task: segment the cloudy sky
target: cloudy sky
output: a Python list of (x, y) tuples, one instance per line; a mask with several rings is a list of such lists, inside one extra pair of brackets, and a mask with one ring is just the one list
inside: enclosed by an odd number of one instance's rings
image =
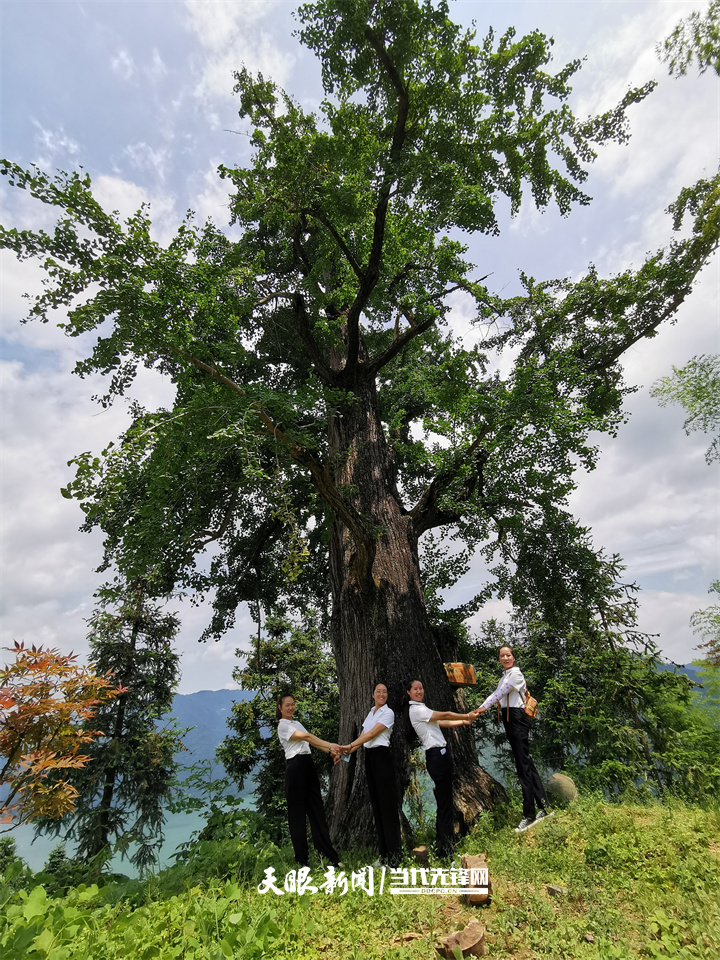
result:
[[(218, 163), (241, 164), (248, 159), (248, 144), (232, 94), (232, 72), (243, 64), (283, 85), (307, 108), (321, 96), (317, 65), (292, 35), (294, 3), (277, 0), (187, 0), (183, 2), (50, 2), (2, 0), (2, 155), (22, 164), (36, 163), (46, 170), (82, 168), (91, 175), (100, 202), (127, 215), (149, 200), (157, 238), (167, 240), (188, 207), (222, 225), (227, 221), (227, 188), (215, 174)], [(592, 168), (588, 188), (595, 201), (566, 219), (526, 207), (514, 221), (506, 220), (501, 239), (479, 239), (471, 248), (481, 275), (491, 272), (494, 289), (507, 294), (517, 288), (519, 268), (539, 278), (578, 276), (592, 261), (603, 274), (617, 272), (668, 241), (671, 227), (664, 211), (683, 186), (715, 171), (719, 149), (720, 82), (715, 75), (672, 80), (655, 55), (655, 44), (699, 4), (680, 0), (492, 2), (459, 1), (452, 5), (453, 17), (465, 23), (476, 20), (478, 32), (539, 29), (555, 38), (556, 65), (586, 56), (571, 102), (580, 115), (607, 109), (631, 86), (658, 79), (657, 92), (631, 112), (633, 137), (629, 146), (606, 148)], [(82, 653), (101, 553), (100, 539), (77, 532), (82, 517), (78, 506), (58, 494), (73, 474), (66, 461), (85, 449), (97, 452), (125, 426), (125, 406), (104, 411), (90, 401), (98, 386), (69, 374), (84, 347), (51, 326), (19, 324), (27, 308), (22, 292), (38, 288), (39, 270), (1, 254), (2, 298), (2, 640), (47, 644)], [(676, 323), (625, 356), (628, 381), (640, 387), (627, 403), (628, 420), (617, 439), (602, 438), (599, 468), (581, 479), (570, 506), (593, 533), (595, 544), (624, 557), (628, 578), (641, 585), (641, 627), (656, 634), (665, 655), (681, 663), (693, 658), (696, 641), (687, 623), (692, 612), (709, 603), (708, 587), (718, 576), (719, 489), (717, 472), (703, 461), (708, 438), (684, 435), (682, 410), (660, 407), (648, 394), (653, 381), (698, 354), (719, 351), (718, 260), (706, 269)], [(239, 616), (235, 632), (219, 644), (197, 644), (209, 611), (176, 603), (182, 614), (183, 692), (230, 686), (235, 651), (252, 629), (248, 615)], [(3, 223), (33, 227), (48, 223), (48, 213), (1, 185)], [(147, 407), (168, 397), (167, 385), (150, 375), (140, 378), (136, 390)], [(460, 603), (474, 591), (480, 571), (472, 570), (450, 598)], [(503, 613), (496, 603), (482, 615)]]

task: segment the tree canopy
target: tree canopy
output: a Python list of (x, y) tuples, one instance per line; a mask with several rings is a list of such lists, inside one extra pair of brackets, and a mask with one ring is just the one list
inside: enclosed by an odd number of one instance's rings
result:
[(659, 401), (662, 406), (672, 403), (679, 403), (684, 407), (688, 415), (684, 424), (686, 434), (698, 430), (715, 435), (706, 453), (707, 463), (720, 459), (720, 355), (707, 356), (703, 355), (693, 358), (681, 368), (673, 366), (673, 374), (662, 378), (654, 384), (651, 392)]
[(171, 722), (161, 725), (161, 719), (170, 712), (179, 679), (179, 657), (171, 645), (179, 625), (176, 617), (161, 612), (157, 605), (148, 601), (142, 584), (135, 584), (121, 592), (102, 590), (95, 611), (89, 622), (90, 663), (93, 669), (118, 677), (123, 691), (113, 702), (98, 706), (96, 720), (103, 732), (87, 748), (89, 764), (67, 775), (76, 796), (74, 807), (60, 822), (46, 818), (39, 821), (38, 830), (76, 840), (76, 855), (86, 860), (120, 851), (142, 872), (154, 863), (163, 840), (164, 810), (176, 790), (177, 753), (183, 749), (180, 734)]

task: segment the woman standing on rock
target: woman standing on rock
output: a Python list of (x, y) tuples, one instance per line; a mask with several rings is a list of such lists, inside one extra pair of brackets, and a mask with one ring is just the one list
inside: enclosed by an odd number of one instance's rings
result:
[[(523, 832), (539, 821), (551, 815), (545, 791), (529, 751), (529, 739), (530, 719), (524, 711), (527, 686), (520, 668), (515, 665), (515, 659), (511, 648), (505, 644), (499, 651), (499, 662), (505, 671), (496, 689), (483, 703), (478, 712), (483, 713), (496, 703), (500, 704), (500, 713), (507, 738), (510, 744), (522, 792), (523, 804), (523, 817), (515, 832)], [(539, 811), (536, 817), (536, 804)]]

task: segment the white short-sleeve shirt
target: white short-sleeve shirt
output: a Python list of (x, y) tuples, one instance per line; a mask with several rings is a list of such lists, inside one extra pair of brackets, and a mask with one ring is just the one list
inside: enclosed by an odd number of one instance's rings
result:
[(306, 741), (297, 739), (292, 740), (290, 739), (294, 731), (307, 732), (306, 728), (299, 722), (293, 720), (281, 719), (278, 724), (278, 736), (287, 760), (302, 754), (311, 754), (310, 746)]
[(410, 721), (425, 750), (435, 747), (446, 747), (446, 741), (437, 721), (431, 721), (433, 711), (424, 704), (416, 701), (409, 701), (409, 713)]
[(386, 704), (376, 709), (373, 707), (368, 714), (363, 723), (362, 733), (368, 733), (379, 723), (383, 724), (385, 729), (373, 739), (363, 744), (366, 749), (372, 749), (377, 747), (390, 745), (390, 739), (394, 722), (394, 712)]

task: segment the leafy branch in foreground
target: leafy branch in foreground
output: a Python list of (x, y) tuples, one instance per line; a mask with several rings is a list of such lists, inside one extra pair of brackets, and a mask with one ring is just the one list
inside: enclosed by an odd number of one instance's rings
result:
[(710, 68), (720, 75), (720, 0), (712, 0), (705, 12), (695, 11), (680, 21), (673, 31), (657, 49), (661, 59), (669, 65), (669, 73), (680, 76), (685, 75), (691, 66), (695, 65), (700, 75)]
[(15, 642), (14, 647), (5, 648), (14, 655), (12, 661), (0, 670), (0, 756), (3, 764), (0, 770), (0, 785), (8, 790), (0, 808), (0, 822), (18, 824), (43, 817), (57, 820), (72, 811), (79, 795), (71, 780), (71, 772), (84, 768), (91, 760), (90, 747), (103, 733), (95, 727), (101, 707), (124, 693), (122, 686), (116, 686), (111, 670), (99, 673), (91, 668), (77, 666), (75, 654), (63, 655), (56, 649), (26, 646), (21, 642)]
[(705, 455), (706, 462), (710, 465), (714, 460), (720, 460), (720, 355), (702, 355), (693, 358), (681, 368), (673, 366), (673, 374), (662, 378), (655, 382), (650, 392), (659, 402), (662, 407), (670, 403), (679, 403), (684, 407), (688, 415), (684, 425), (686, 434), (696, 430), (715, 435)]

